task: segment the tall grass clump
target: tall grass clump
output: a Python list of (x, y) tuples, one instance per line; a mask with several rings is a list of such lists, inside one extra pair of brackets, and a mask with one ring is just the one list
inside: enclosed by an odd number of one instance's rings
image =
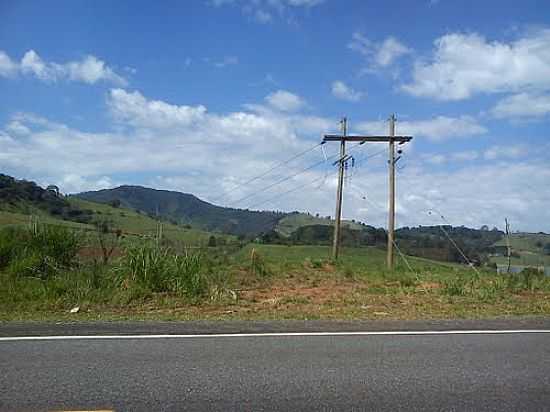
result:
[(152, 243), (148, 243), (127, 248), (125, 255), (119, 262), (115, 270), (117, 274), (119, 284), (125, 289), (137, 288), (142, 291), (159, 292), (173, 292), (184, 295), (189, 298), (200, 298), (206, 296), (209, 291), (209, 268), (205, 258), (201, 253), (187, 253), (180, 255), (175, 254), (168, 248), (158, 246)]
[(470, 275), (462, 274), (446, 280), (443, 282), (442, 293), (451, 296), (456, 296), (473, 297), (481, 301), (491, 301), (504, 296), (507, 293), (513, 293), (543, 291), (550, 290), (550, 279), (536, 269), (526, 268), (521, 273), (495, 276), (484, 276), (469, 274)]
[(75, 262), (75, 258), (80, 247), (80, 241), (79, 234), (67, 228), (43, 225), (32, 230), (24, 228), (12, 227), (0, 230), (0, 268), (15, 277), (26, 276), (32, 276), (42, 279), (46, 279), (73, 266)]

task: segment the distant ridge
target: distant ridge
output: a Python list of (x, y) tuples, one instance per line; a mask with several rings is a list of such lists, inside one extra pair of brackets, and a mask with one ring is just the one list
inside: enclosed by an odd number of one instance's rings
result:
[(139, 210), (151, 216), (157, 216), (175, 223), (192, 225), (194, 227), (209, 231), (215, 231), (239, 235), (257, 234), (273, 230), (281, 219), (288, 215), (288, 213), (261, 211), (253, 211), (217, 206), (202, 200), (191, 194), (174, 191), (153, 189), (141, 186), (124, 185), (116, 188), (84, 192), (74, 195), (79, 198), (100, 203), (111, 203), (118, 200), (122, 206)]

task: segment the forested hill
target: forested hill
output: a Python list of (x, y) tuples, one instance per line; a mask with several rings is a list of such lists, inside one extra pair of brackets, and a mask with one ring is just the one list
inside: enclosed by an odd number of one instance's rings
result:
[(158, 216), (174, 223), (187, 224), (204, 230), (247, 235), (270, 231), (276, 227), (280, 219), (284, 218), (288, 214), (279, 212), (254, 211), (221, 207), (206, 202), (190, 194), (172, 191), (152, 189), (140, 186), (121, 186), (116, 188), (80, 193), (74, 196), (91, 201), (105, 203), (120, 202), (122, 206), (142, 211), (152, 216)]
[(19, 180), (4, 174), (0, 174), (0, 210), (25, 214), (36, 214), (44, 213), (60, 219), (70, 220), (82, 223), (88, 223), (91, 219), (91, 211), (87, 210), (82, 210), (72, 205), (59, 193), (59, 189), (55, 186), (50, 186), (45, 189), (31, 181)]

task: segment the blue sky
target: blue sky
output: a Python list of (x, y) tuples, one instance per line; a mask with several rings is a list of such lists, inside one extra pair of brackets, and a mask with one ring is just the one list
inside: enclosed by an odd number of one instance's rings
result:
[[(43, 2), (3, 0), (0, 5), (0, 165), (2, 172), (44, 184), (57, 183), (65, 193), (131, 184), (184, 191), (227, 206), (306, 211), (328, 215), (334, 214), (334, 168), (330, 160), (264, 191), (266, 187), (336, 153), (335, 144), (317, 148), (247, 186), (241, 182), (318, 143), (322, 134), (337, 131), (339, 117), (347, 115), (351, 133), (386, 133), (388, 114), (397, 113), (397, 133), (415, 136), (399, 163), (397, 216), (399, 225), (440, 224), (430, 211), (437, 210), (453, 224), (500, 226), (507, 216), (516, 230), (550, 231), (550, 165), (547, 159), (550, 106), (550, 7), (545, 1), (453, 1), (219, 0), (175, 2)], [(385, 226), (387, 183), (384, 146), (367, 145), (354, 149), (357, 166), (348, 170), (343, 216)]]

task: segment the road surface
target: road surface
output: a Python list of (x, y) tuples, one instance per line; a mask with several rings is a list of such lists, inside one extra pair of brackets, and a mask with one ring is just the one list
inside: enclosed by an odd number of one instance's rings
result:
[[(239, 324), (237, 330), (218, 323), (218, 330), (201, 330), (207, 333), (223, 332), (223, 335), (195, 336), (197, 326), (171, 324), (33, 325), (0, 325), (0, 411), (67, 410), (167, 411), (193, 410), (550, 410), (550, 333), (540, 331), (549, 321), (539, 321), (530, 332), (513, 331), (515, 324), (505, 322), (499, 333), (483, 332), (483, 323), (466, 324), (476, 331), (456, 329), (443, 333), (434, 334), (420, 323), (411, 325), (424, 334), (410, 334), (409, 322), (400, 324), (400, 331), (381, 335), (373, 322), (366, 333), (358, 335), (355, 324), (317, 323), (317, 330), (298, 330), (283, 323), (273, 324), (267, 336), (253, 324)], [(50, 338), (34, 340), (5, 340), (15, 336), (46, 335)], [(449, 324), (441, 323), (438, 330), (449, 330)], [(325, 332), (320, 326), (331, 331), (323, 335), (307, 333)], [(246, 335), (228, 335), (234, 332), (242, 332), (244, 326)], [(274, 329), (284, 329), (282, 335)], [(293, 336), (283, 333), (299, 332)]]

